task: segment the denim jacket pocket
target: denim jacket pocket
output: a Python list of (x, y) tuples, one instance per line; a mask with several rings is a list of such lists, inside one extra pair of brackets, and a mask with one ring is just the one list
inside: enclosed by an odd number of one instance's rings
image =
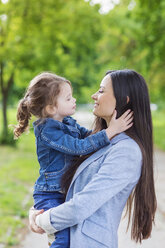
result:
[(57, 190), (59, 190), (61, 187), (61, 178), (65, 171), (65, 167), (61, 169), (62, 170), (51, 172), (45, 172), (44, 174), (46, 183), (51, 190), (51, 187)]
[(111, 238), (110, 231), (99, 225), (100, 224), (94, 223), (94, 222), (87, 219), (86, 219), (83, 224), (82, 229), (82, 233), (86, 235), (91, 238), (100, 243), (106, 247), (111, 247)]

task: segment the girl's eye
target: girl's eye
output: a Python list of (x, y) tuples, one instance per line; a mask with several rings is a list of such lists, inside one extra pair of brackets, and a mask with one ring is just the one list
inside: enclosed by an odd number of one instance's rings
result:
[(99, 90), (99, 93), (103, 93), (103, 91), (101, 90)]
[(72, 99), (68, 98), (67, 101), (70, 101)]

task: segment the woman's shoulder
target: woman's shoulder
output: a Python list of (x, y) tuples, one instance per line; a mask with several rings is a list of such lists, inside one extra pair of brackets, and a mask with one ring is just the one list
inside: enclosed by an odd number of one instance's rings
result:
[(125, 134), (123, 135), (118, 134), (115, 139), (112, 140), (112, 144), (111, 145), (107, 151), (104, 158), (104, 162), (105, 162), (110, 165), (110, 168), (111, 172), (120, 173), (128, 173), (132, 181), (133, 178), (133, 181), (139, 178), (141, 172), (142, 160), (142, 153), (140, 148), (136, 141), (134, 140), (130, 137)]
[(125, 155), (126, 156), (133, 157), (135, 159), (140, 159), (140, 161), (142, 157), (142, 153), (140, 147), (136, 141), (132, 138), (126, 134), (124, 133), (122, 133), (114, 137), (111, 141), (111, 146), (109, 146), (109, 152), (110, 150), (111, 154), (113, 153), (121, 153)]

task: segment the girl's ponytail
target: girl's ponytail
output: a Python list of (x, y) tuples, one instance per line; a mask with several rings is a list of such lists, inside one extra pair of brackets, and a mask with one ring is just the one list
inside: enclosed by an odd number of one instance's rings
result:
[(29, 126), (29, 121), (31, 118), (31, 114), (29, 110), (29, 105), (28, 96), (25, 96), (24, 98), (20, 100), (17, 111), (17, 118), (18, 124), (19, 125), (15, 126), (14, 133), (14, 138), (16, 139), (24, 132), (28, 130)]

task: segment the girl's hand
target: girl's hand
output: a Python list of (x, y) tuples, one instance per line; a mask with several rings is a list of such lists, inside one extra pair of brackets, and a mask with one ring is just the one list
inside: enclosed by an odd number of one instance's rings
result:
[(109, 139), (110, 139), (117, 134), (125, 131), (130, 128), (133, 124), (133, 111), (129, 110), (126, 111), (122, 116), (117, 119), (116, 120), (117, 112), (115, 109), (114, 112), (112, 116), (111, 120), (107, 129), (106, 130), (107, 135)]
[(43, 209), (41, 210), (37, 210), (33, 207), (31, 207), (29, 211), (29, 226), (32, 231), (37, 233), (42, 234), (46, 232), (35, 224), (37, 223), (35, 221), (37, 215), (41, 214), (45, 211)]

